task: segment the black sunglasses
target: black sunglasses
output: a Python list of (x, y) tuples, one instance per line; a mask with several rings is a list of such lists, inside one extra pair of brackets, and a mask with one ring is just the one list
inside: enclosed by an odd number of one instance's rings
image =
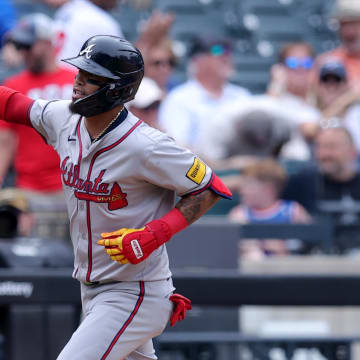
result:
[(13, 41), (14, 42), (12, 42), (16, 49), (20, 51), (21, 50), (29, 51), (32, 47), (32, 45), (21, 43)]
[(323, 83), (327, 83), (325, 84), (331, 83), (335, 83), (339, 84), (345, 81), (345, 79), (335, 75), (326, 75), (322, 77), (321, 76), (320, 81)]
[(176, 64), (174, 60), (170, 58), (171, 59), (161, 60), (155, 60), (150, 63), (151, 66), (159, 67), (161, 66), (165, 66), (167, 65), (171, 67), (175, 67)]

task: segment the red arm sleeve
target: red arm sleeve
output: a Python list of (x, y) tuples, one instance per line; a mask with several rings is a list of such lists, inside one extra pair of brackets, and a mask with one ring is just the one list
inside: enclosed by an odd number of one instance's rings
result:
[(9, 122), (23, 124), (23, 125), (32, 126), (30, 119), (30, 110), (34, 100), (16, 91), (6, 87), (0, 85), (0, 118), (4, 120)]

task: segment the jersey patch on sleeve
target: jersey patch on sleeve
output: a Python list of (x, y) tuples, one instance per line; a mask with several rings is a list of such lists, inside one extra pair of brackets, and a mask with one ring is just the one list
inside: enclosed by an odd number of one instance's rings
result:
[(200, 159), (196, 157), (194, 160), (193, 164), (186, 174), (186, 177), (197, 184), (201, 184), (206, 174), (206, 166)]

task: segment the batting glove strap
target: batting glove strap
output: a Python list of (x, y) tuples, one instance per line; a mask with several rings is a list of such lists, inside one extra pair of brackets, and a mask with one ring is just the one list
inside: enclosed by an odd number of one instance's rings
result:
[(124, 236), (122, 243), (122, 251), (125, 256), (129, 261), (130, 263), (135, 264), (139, 263), (147, 258), (151, 253), (162, 245), (166, 242), (170, 240), (172, 234), (168, 224), (166, 222), (159, 220), (154, 220), (147, 224), (144, 230), (139, 231), (130, 233)]

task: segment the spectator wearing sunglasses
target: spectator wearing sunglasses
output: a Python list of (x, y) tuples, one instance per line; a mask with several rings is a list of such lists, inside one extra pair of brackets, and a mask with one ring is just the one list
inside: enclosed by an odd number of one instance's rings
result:
[(299, 42), (286, 44), (280, 51), (279, 56), (279, 63), (274, 65), (271, 70), (271, 81), (269, 85), (269, 94), (275, 96), (290, 96), (307, 101), (311, 84), (311, 77), (313, 73), (314, 57), (314, 52), (310, 44)]
[(335, 59), (330, 59), (322, 65), (319, 71), (318, 83), (316, 90), (316, 102), (317, 106), (321, 112), (321, 121), (320, 125), (323, 127), (327, 127), (337, 125), (337, 123), (343, 116), (346, 109), (349, 104), (345, 99), (349, 99), (349, 93), (351, 90), (348, 83), (347, 74), (344, 64)]
[(284, 148), (283, 157), (288, 158), (302, 160), (308, 160), (311, 156), (310, 148), (308, 142), (312, 140), (318, 130), (318, 121), (320, 114), (316, 107), (312, 105), (311, 99), (311, 95), (314, 73), (314, 51), (310, 44), (302, 42), (296, 42), (285, 45), (281, 50), (279, 54), (279, 63), (273, 65), (271, 69), (271, 80), (268, 89), (268, 94), (283, 110), (291, 114), (294, 129), (292, 139)]
[(147, 77), (144, 77), (141, 83), (134, 99), (127, 104), (127, 108), (136, 116), (141, 119), (145, 122), (150, 126), (162, 130), (158, 122), (158, 112), (160, 104), (163, 98), (163, 93), (161, 89), (154, 80)]
[(348, 78), (351, 85), (352, 85), (360, 80), (360, 2), (356, 0), (336, 0), (333, 12), (330, 18), (337, 20), (339, 24), (339, 35), (341, 42), (340, 46), (335, 49), (320, 55), (316, 60), (319, 69), (322, 66), (323, 62), (329, 58), (337, 58), (337, 60), (345, 64), (348, 72)]
[(189, 51), (188, 73), (189, 77), (187, 81), (170, 91), (160, 107), (159, 119), (161, 125), (170, 136), (174, 137), (177, 142), (191, 149), (209, 160), (209, 149), (213, 145), (207, 141), (206, 134), (209, 128), (213, 126), (214, 117), (220, 114), (223, 108), (229, 106), (235, 102), (241, 103), (250, 96), (249, 90), (230, 83), (230, 78), (233, 71), (232, 52), (232, 44), (224, 38), (209, 38), (204, 35), (193, 39)]
[(170, 38), (164, 35), (159, 41), (154, 44), (151, 44), (142, 52), (143, 54), (145, 66), (145, 76), (154, 80), (164, 93), (165, 94), (167, 93), (179, 83), (174, 76), (175, 71), (177, 62), (177, 59), (173, 49), (173, 44)]
[(141, 30), (135, 45), (142, 53), (145, 65), (145, 76), (148, 78), (153, 79), (165, 94), (179, 83), (175, 78), (174, 74), (176, 69), (177, 59), (174, 49), (174, 45), (169, 33), (176, 16), (172, 13), (166, 13), (155, 9), (152, 13), (150, 18), (142, 25)]

